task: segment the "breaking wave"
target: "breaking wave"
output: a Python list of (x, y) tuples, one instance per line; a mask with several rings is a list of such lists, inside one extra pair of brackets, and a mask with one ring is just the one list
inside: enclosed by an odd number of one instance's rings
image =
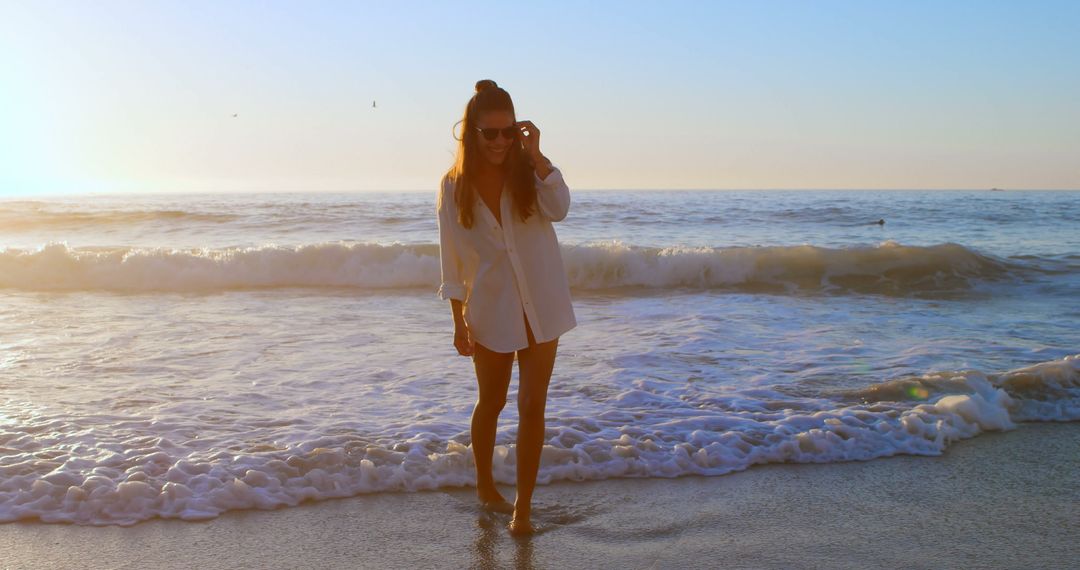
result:
[[(626, 288), (699, 288), (784, 293), (804, 291), (849, 292), (900, 295), (965, 291), (985, 282), (1008, 280), (1025, 267), (1015, 262), (1007, 262), (952, 243), (923, 247), (886, 242), (877, 246), (835, 249), (809, 245), (793, 246), (713, 248), (649, 248), (610, 243), (562, 246), (564, 262), (572, 289), (587, 291)], [(266, 246), (187, 250), (164, 248), (72, 248), (57, 242), (31, 250), (0, 249), (0, 288), (40, 291), (69, 290), (103, 290), (124, 292), (163, 291), (211, 291), (236, 289), (314, 287), (346, 287), (367, 289), (436, 288), (439, 281), (438, 244), (379, 244), (334, 242), (295, 246)]]
[(1044, 362), (998, 374), (985, 374), (978, 371), (938, 372), (916, 377), (896, 379), (841, 394), (866, 403), (885, 402), (906, 402), (934, 400), (939, 398), (998, 391), (1005, 395), (1006, 408), (1011, 418), (1017, 421), (1080, 421), (1080, 354), (1059, 360)]

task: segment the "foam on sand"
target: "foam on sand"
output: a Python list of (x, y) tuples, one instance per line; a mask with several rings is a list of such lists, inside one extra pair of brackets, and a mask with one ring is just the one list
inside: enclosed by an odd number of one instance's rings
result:
[[(1079, 355), (998, 374), (964, 371), (928, 375), (919, 379), (889, 382), (838, 399), (786, 400), (765, 390), (739, 392), (691, 407), (671, 407), (665, 395), (634, 388), (616, 396), (611, 411), (586, 417), (549, 409), (549, 429), (538, 481), (606, 479), (616, 477), (673, 477), (685, 475), (719, 475), (766, 463), (821, 463), (870, 459), (901, 454), (940, 455), (952, 442), (990, 431), (1010, 430), (1020, 421), (1049, 420), (1066, 421), (1080, 418), (1080, 360)], [(306, 501), (386, 491), (408, 491), (473, 485), (472, 452), (463, 442), (420, 431), (403, 441), (382, 444), (353, 435), (322, 436), (289, 446), (237, 445), (197, 448), (154, 433), (154, 419), (129, 422), (126, 441), (100, 441), (71, 421), (42, 415), (9, 402), (0, 409), (0, 522), (24, 519), (85, 524), (129, 524), (155, 517), (205, 520), (232, 509), (270, 509)], [(511, 445), (498, 445), (494, 453), (495, 479), (508, 484), (514, 481), (514, 453)], [(513, 434), (504, 429), (499, 441), (512, 441)]]

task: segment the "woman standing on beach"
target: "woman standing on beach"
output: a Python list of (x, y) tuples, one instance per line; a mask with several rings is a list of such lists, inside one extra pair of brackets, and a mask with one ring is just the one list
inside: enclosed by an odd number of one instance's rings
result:
[[(438, 296), (450, 302), (455, 328), (454, 345), (461, 356), (472, 356), (480, 393), (470, 422), (479, 501), (486, 509), (513, 513), (509, 531), (516, 534), (531, 533), (530, 510), (544, 437), (547, 390), (556, 357), (558, 338), (576, 325), (560, 250), (552, 224), (565, 218), (570, 204), (569, 190), (560, 172), (539, 150), (540, 131), (529, 121), (517, 121), (510, 95), (492, 80), (481, 80), (467, 105), (454, 165), (443, 178), (438, 203), (442, 281)], [(496, 489), (492, 471), (492, 459), (498, 417), (505, 403), (515, 355), (519, 363), (517, 458), (517, 493), (513, 506)]]

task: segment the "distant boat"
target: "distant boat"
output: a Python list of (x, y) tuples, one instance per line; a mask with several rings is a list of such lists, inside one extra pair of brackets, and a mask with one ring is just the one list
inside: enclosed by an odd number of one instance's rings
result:
[(1003, 191), (1004, 191), (1003, 189), (994, 187), (996, 188), (991, 188), (990, 191), (998, 192)]

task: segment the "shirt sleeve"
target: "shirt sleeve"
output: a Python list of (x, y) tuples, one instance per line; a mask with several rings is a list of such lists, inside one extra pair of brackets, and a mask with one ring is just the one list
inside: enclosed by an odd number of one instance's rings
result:
[(556, 222), (563, 220), (567, 215), (570, 204), (570, 194), (569, 189), (564, 180), (561, 171), (552, 164), (552, 170), (545, 179), (540, 179), (538, 174), (533, 173), (537, 192), (537, 202), (541, 213), (551, 221)]
[(437, 211), (440, 243), (441, 284), (438, 291), (438, 296), (445, 300), (454, 299), (464, 301), (466, 296), (466, 290), (463, 279), (462, 272), (461, 253), (458, 245), (456, 211), (453, 200), (453, 184), (446, 183), (446, 179), (440, 189), (441, 195)]

